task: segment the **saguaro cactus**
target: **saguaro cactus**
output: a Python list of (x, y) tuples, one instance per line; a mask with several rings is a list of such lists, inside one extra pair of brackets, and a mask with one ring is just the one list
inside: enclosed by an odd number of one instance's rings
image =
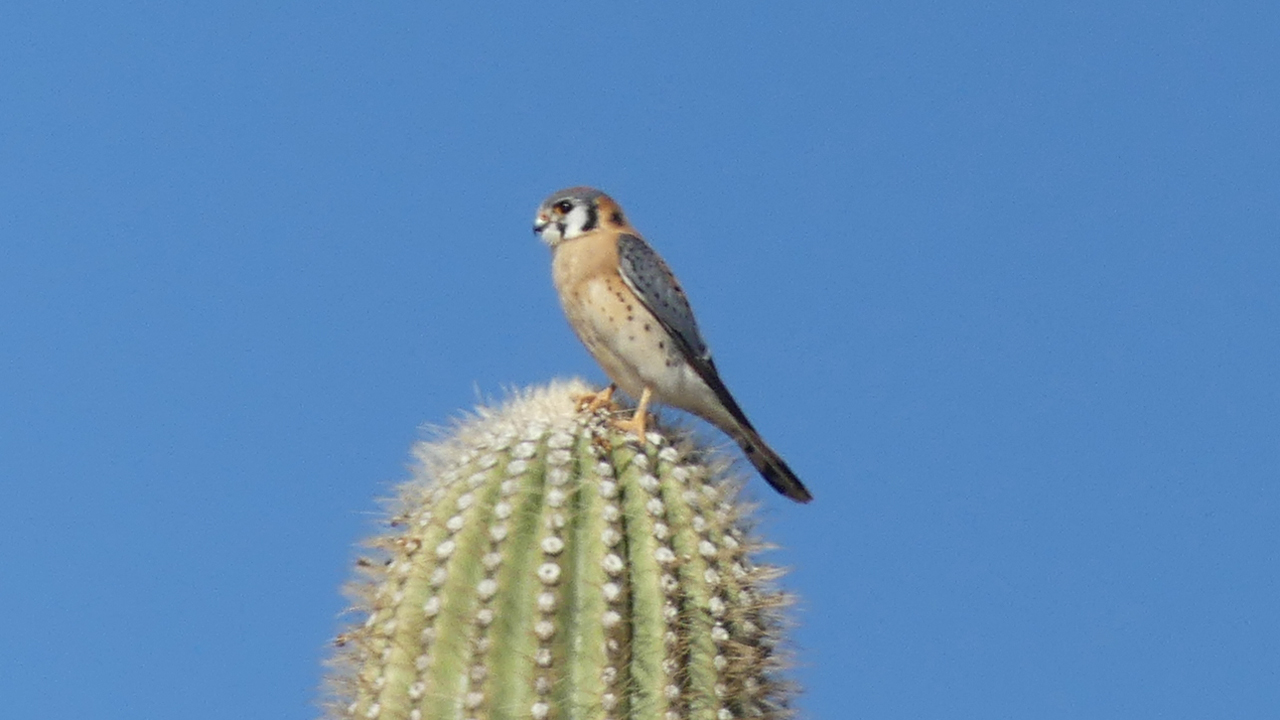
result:
[(695, 444), (686, 433), (655, 427), (644, 444), (611, 428), (603, 415), (578, 412), (576, 399), (591, 389), (576, 380), (522, 393), (497, 408), (482, 409), (441, 440), (418, 444), (415, 477), (397, 489), (387, 533), (368, 542), (375, 556), (357, 561), (360, 577), (350, 589), (360, 621), (338, 636), (332, 683), (331, 717), (401, 720), (627, 718), (661, 719), (789, 718), (791, 686), (781, 675), (784, 663), (778, 647), (786, 597), (773, 586), (779, 570), (752, 562), (756, 548), (725, 459)]

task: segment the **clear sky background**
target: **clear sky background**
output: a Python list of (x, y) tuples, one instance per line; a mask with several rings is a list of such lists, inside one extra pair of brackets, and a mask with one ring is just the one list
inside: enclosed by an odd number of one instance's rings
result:
[(1275, 2), (701, 3), (94, 3), (9, 1), (0, 12), (0, 716), (8, 718), (310, 718), (356, 542), (373, 529), (380, 496), (405, 476), (411, 442), (481, 399), (560, 376), (604, 377), (570, 333), (550, 286), (548, 254), (529, 231), (535, 206), (555, 188), (591, 183), (613, 194), (684, 281), (724, 377), (750, 415), (817, 495), (812, 506), (794, 506), (752, 480), (775, 561), (793, 567), (785, 586), (801, 597), (795, 634), (808, 718), (1276, 718), (1280, 711), (1280, 8)]

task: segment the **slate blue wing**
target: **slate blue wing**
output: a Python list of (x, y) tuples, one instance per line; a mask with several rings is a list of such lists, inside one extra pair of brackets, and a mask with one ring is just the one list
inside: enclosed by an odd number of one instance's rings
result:
[(749, 460), (767, 482), (779, 492), (797, 502), (806, 503), (812, 500), (811, 494), (783, 459), (763, 439), (753, 427), (720, 378), (708, 349), (699, 332), (687, 298), (663, 260), (641, 238), (623, 233), (618, 240), (619, 261), (622, 278), (673, 339), (680, 345), (679, 349), (689, 364), (715, 394), (720, 403), (738, 423), (738, 427), (722, 427), (741, 447)]
[(622, 277), (645, 305), (668, 331), (692, 357), (710, 359), (710, 353), (698, 330), (688, 299), (663, 260), (644, 240), (634, 235), (624, 233), (618, 237), (618, 252)]
[(738, 422), (751, 430), (751, 425), (719, 376), (710, 352), (700, 334), (688, 299), (663, 260), (642, 238), (629, 234), (621, 234), (618, 240), (618, 246), (621, 274), (624, 280), (674, 339), (679, 343), (688, 362)]

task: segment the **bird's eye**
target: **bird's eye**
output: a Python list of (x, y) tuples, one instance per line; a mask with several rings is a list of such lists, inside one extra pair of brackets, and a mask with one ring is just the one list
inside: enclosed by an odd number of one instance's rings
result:
[(568, 214), (573, 208), (572, 203), (567, 200), (562, 200), (554, 205), (554, 209), (563, 214)]

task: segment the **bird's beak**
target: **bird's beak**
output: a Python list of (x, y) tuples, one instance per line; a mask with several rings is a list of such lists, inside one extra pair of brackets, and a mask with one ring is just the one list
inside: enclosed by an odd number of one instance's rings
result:
[(565, 228), (564, 223), (553, 218), (550, 213), (542, 212), (537, 215), (533, 227), (534, 233), (539, 236), (542, 241), (550, 247), (554, 247), (563, 239), (563, 235)]

